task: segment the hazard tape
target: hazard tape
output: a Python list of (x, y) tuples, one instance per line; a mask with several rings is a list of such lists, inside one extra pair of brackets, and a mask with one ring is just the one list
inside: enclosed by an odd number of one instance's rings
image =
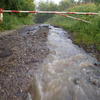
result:
[(81, 21), (86, 23), (90, 23), (88, 24), (92, 23), (83, 19), (77, 18), (72, 16), (61, 14), (57, 14), (59, 15), (70, 18), (76, 20)]
[(0, 13), (9, 13), (7, 12), (12, 13), (10, 12), (17, 13), (41, 13), (54, 14), (72, 14), (85, 15), (99, 15), (99, 13), (89, 12), (67, 12), (63, 11), (65, 12), (53, 11), (25, 11), (11, 10), (3, 10), (1, 7), (0, 9)]
[(4, 9), (0, 8), (0, 23), (3, 22), (3, 10)]
[(55, 14), (60, 15), (65, 17), (72, 18), (72, 19), (81, 21), (86, 23), (90, 23), (90, 22), (83, 19), (77, 18), (72, 16), (66, 15), (64, 14), (70, 14), (83, 15), (100, 15), (100, 11), (99, 13), (89, 12), (69, 12), (65, 11), (61, 12), (57, 11), (25, 11), (11, 10), (5, 10), (1, 8), (0, 9), (0, 14), (7, 13), (33, 13), (38, 14), (36, 13), (45, 14)]
[(11, 10), (3, 10), (3, 14), (4, 13), (10, 12), (9, 13), (11, 12), (16, 13), (37, 13), (37, 11), (23, 11)]
[(0, 8), (0, 13), (3, 13), (3, 8)]

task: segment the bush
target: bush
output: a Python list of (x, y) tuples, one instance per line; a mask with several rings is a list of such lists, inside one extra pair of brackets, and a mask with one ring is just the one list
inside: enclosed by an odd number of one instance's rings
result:
[[(32, 24), (33, 22), (33, 16), (28, 16), (32, 14), (18, 13), (5, 13), (4, 16), (4, 21), (1, 25), (0, 23), (0, 31), (5, 30), (7, 30), (15, 28), (25, 24)], [(10, 10), (34, 10), (35, 9), (34, 0), (1, 0), (0, 3), (0, 7), (3, 8), (7, 10), (7, 9)]]
[(0, 31), (7, 30), (14, 29), (23, 25), (32, 24), (34, 24), (33, 18), (32, 14), (31, 16), (21, 17), (19, 17), (13, 14), (14, 15), (4, 14), (4, 20), (2, 24), (0, 24)]
[[(83, 44), (87, 46), (95, 45), (98, 51), (99, 49), (100, 51), (100, 16), (94, 15), (73, 15), (71, 16), (79, 17), (86, 20), (91, 21), (91, 24), (89, 24), (75, 20), (67, 18), (65, 18), (61, 16), (55, 15), (57, 16), (52, 17), (54, 18), (49, 19), (47, 23), (52, 23), (50, 24), (58, 25), (73, 32), (73, 35), (75, 39), (75, 42), (79, 44)], [(87, 12), (98, 12), (100, 7), (100, 5), (98, 6), (97, 6), (94, 4), (82, 4), (78, 6), (75, 6), (72, 8), (67, 9), (70, 11)]]
[[(57, 4), (55, 4), (52, 2), (47, 2), (49, 3), (45, 2), (40, 2), (37, 9), (41, 11), (54, 11), (58, 10), (58, 8)], [(46, 21), (50, 18), (54, 16), (54, 14), (36, 14), (36, 19), (35, 17), (36, 23), (42, 23)]]

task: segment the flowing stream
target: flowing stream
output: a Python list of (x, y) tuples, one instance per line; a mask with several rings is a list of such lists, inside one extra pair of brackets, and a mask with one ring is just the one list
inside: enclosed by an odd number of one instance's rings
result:
[[(93, 66), (96, 61), (96, 59), (92, 57), (88, 54), (85, 51), (74, 44), (73, 44), (71, 39), (69, 37), (68, 33), (62, 29), (60, 28), (56, 28), (52, 26), (49, 27), (51, 28), (48, 34), (48, 38), (47, 45), (50, 50), (50, 54), (45, 58), (43, 63), (38, 71), (35, 73), (36, 81), (38, 89), (38, 95), (41, 97), (35, 100), (100, 100), (100, 90), (98, 93), (98, 89), (90, 84), (89, 83), (86, 78), (87, 78), (86, 74), (87, 68)], [(90, 71), (89, 69), (88, 72)]]

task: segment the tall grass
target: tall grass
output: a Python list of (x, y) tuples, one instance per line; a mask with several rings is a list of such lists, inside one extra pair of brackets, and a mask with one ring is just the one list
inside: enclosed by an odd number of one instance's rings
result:
[(0, 24), (0, 31), (8, 30), (17, 28), (23, 26), (21, 25), (34, 24), (33, 17), (32, 15), (27, 16), (23, 17), (25, 16), (21, 17), (20, 17), (14, 14), (13, 15), (9, 14), (4, 14), (4, 19), (3, 23)]
[[(98, 50), (100, 50), (100, 16), (98, 15), (71, 15), (73, 16), (81, 18), (87, 20), (91, 22), (91, 24), (89, 24), (75, 20), (68, 18), (67, 18), (60, 16), (57, 15), (53, 17), (54, 18), (49, 19), (47, 23), (49, 23), (63, 27), (63, 28), (71, 31), (74, 38), (74, 40), (77, 44), (81, 44), (86, 46), (89, 47), (93, 46)], [(87, 12), (98, 12), (100, 9), (100, 5), (96, 6), (95, 4), (81, 4), (83, 5), (75, 6), (72, 8), (67, 9), (70, 11)]]

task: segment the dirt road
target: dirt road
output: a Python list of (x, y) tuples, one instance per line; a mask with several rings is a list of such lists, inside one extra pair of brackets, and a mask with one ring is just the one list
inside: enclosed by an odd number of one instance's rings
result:
[(46, 45), (47, 36), (48, 32), (48, 28), (40, 28), (37, 26), (33, 27), (29, 26), (30, 27), (25, 27), (22, 29), (8, 32), (4, 32), (4, 35), (0, 36), (0, 100), (26, 100), (28, 94), (27, 94), (30, 89), (31, 86), (34, 78), (33, 72), (38, 69), (38, 65), (42, 63), (43, 59), (48, 55), (49, 51), (49, 50)]
[[(49, 32), (50, 29), (51, 28), (45, 25), (36, 25), (34, 26), (27, 26), (21, 29), (12, 31), (5, 32), (0, 35), (0, 100), (84, 100), (84, 96), (85, 96), (85, 100), (99, 100), (100, 95), (100, 70), (99, 66), (95, 66), (95, 58), (88, 56), (87, 55), (84, 51), (73, 45), (73, 44), (69, 38), (68, 37), (70, 36), (67, 36), (68, 39), (66, 39), (64, 31), (55, 28)], [(39, 91), (39, 88), (44, 88), (42, 89), (44, 93), (41, 94), (41, 91)], [(34, 74), (37, 74), (38, 82), (36, 79), (36, 75)], [(66, 84), (68, 88), (65, 88)], [(42, 84), (40, 83), (43, 82)]]

